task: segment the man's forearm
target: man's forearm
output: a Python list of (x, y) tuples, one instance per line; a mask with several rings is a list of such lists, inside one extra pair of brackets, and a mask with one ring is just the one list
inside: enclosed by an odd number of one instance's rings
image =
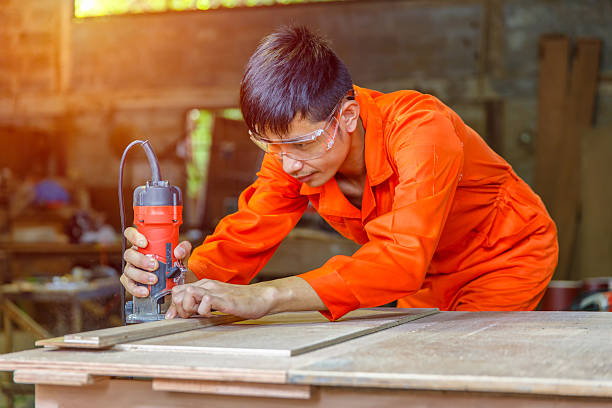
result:
[(327, 310), (326, 306), (322, 301), (314, 289), (303, 279), (295, 276), (254, 284), (253, 286), (259, 286), (264, 292), (271, 306), (269, 313), (275, 313), (291, 311), (304, 311)]

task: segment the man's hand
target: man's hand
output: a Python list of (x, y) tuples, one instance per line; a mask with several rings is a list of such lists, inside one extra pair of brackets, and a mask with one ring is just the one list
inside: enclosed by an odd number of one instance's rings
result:
[(203, 279), (197, 282), (173, 287), (172, 295), (172, 304), (166, 314), (166, 319), (178, 317), (186, 318), (196, 314), (211, 317), (213, 310), (233, 315), (247, 319), (255, 319), (269, 314), (287, 311), (316, 310), (327, 310), (326, 306), (308, 283), (303, 279), (296, 276), (249, 285), (242, 285), (230, 284), (208, 279)]
[[(126, 238), (133, 246), (125, 251), (124, 256), (126, 263), (122, 276), (120, 277), (120, 281), (129, 293), (137, 297), (145, 297), (149, 295), (149, 291), (147, 287), (139, 286), (137, 282), (148, 285), (156, 284), (157, 280), (157, 276), (150, 271), (155, 271), (158, 267), (158, 261), (137, 251), (137, 248), (145, 248), (148, 244), (146, 238), (133, 227), (130, 227), (125, 230), (124, 234)], [(187, 241), (183, 241), (174, 248), (174, 256), (182, 261), (186, 265), (192, 248), (191, 243)]]
[(186, 318), (195, 314), (210, 317), (213, 310), (249, 319), (256, 319), (269, 313), (274, 303), (275, 288), (258, 285), (242, 285), (230, 284), (208, 279), (203, 279), (195, 283), (175, 286), (172, 291), (172, 304), (165, 316), (167, 320), (176, 317)]

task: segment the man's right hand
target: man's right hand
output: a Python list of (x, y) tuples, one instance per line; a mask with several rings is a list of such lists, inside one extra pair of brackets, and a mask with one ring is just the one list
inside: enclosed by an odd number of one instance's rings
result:
[[(145, 297), (149, 295), (149, 291), (147, 287), (138, 285), (137, 282), (147, 285), (154, 285), (157, 281), (157, 276), (153, 273), (158, 267), (158, 262), (154, 259), (143, 254), (137, 251), (138, 248), (145, 248), (148, 244), (146, 238), (133, 227), (128, 227), (124, 233), (125, 237), (133, 246), (125, 251), (124, 256), (126, 263), (123, 273), (120, 280), (127, 292), (136, 297)], [(185, 266), (192, 248), (188, 241), (182, 241), (174, 250), (175, 257), (181, 260)]]

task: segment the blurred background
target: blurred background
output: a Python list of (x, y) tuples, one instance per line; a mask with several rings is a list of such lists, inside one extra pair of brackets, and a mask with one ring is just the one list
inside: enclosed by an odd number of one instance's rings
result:
[[(197, 245), (224, 215), (236, 209), (238, 192), (253, 181), (262, 156), (249, 140), (237, 106), (239, 84), (245, 64), (261, 38), (282, 24), (303, 23), (322, 32), (348, 67), (357, 85), (384, 91), (414, 89), (437, 96), (459, 113), (544, 199), (560, 230), (560, 263), (542, 309), (607, 310), (612, 272), (612, 23), (612, 3), (608, 0), (446, 0), (425, 1), (403, 0), (0, 0), (0, 277), (2, 281), (3, 351), (32, 347), (34, 339), (120, 324), (117, 278), (121, 260), (117, 182), (120, 157), (126, 145), (134, 139), (150, 139), (160, 161), (162, 175), (185, 192), (183, 236)], [(357, 247), (333, 232), (310, 210), (257, 279), (262, 280), (299, 273), (318, 266), (335, 254), (351, 254)], [(136, 148), (128, 157), (124, 183), (128, 220), (132, 220), (131, 191), (151, 177), (144, 153)], [(5, 387), (6, 395), (19, 392)]]

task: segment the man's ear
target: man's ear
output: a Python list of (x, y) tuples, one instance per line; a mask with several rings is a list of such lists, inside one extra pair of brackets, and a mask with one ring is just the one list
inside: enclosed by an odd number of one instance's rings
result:
[(344, 105), (342, 111), (342, 115), (345, 127), (345, 132), (351, 133), (355, 131), (357, 127), (359, 119), (360, 109), (359, 103), (354, 100), (348, 100)]

